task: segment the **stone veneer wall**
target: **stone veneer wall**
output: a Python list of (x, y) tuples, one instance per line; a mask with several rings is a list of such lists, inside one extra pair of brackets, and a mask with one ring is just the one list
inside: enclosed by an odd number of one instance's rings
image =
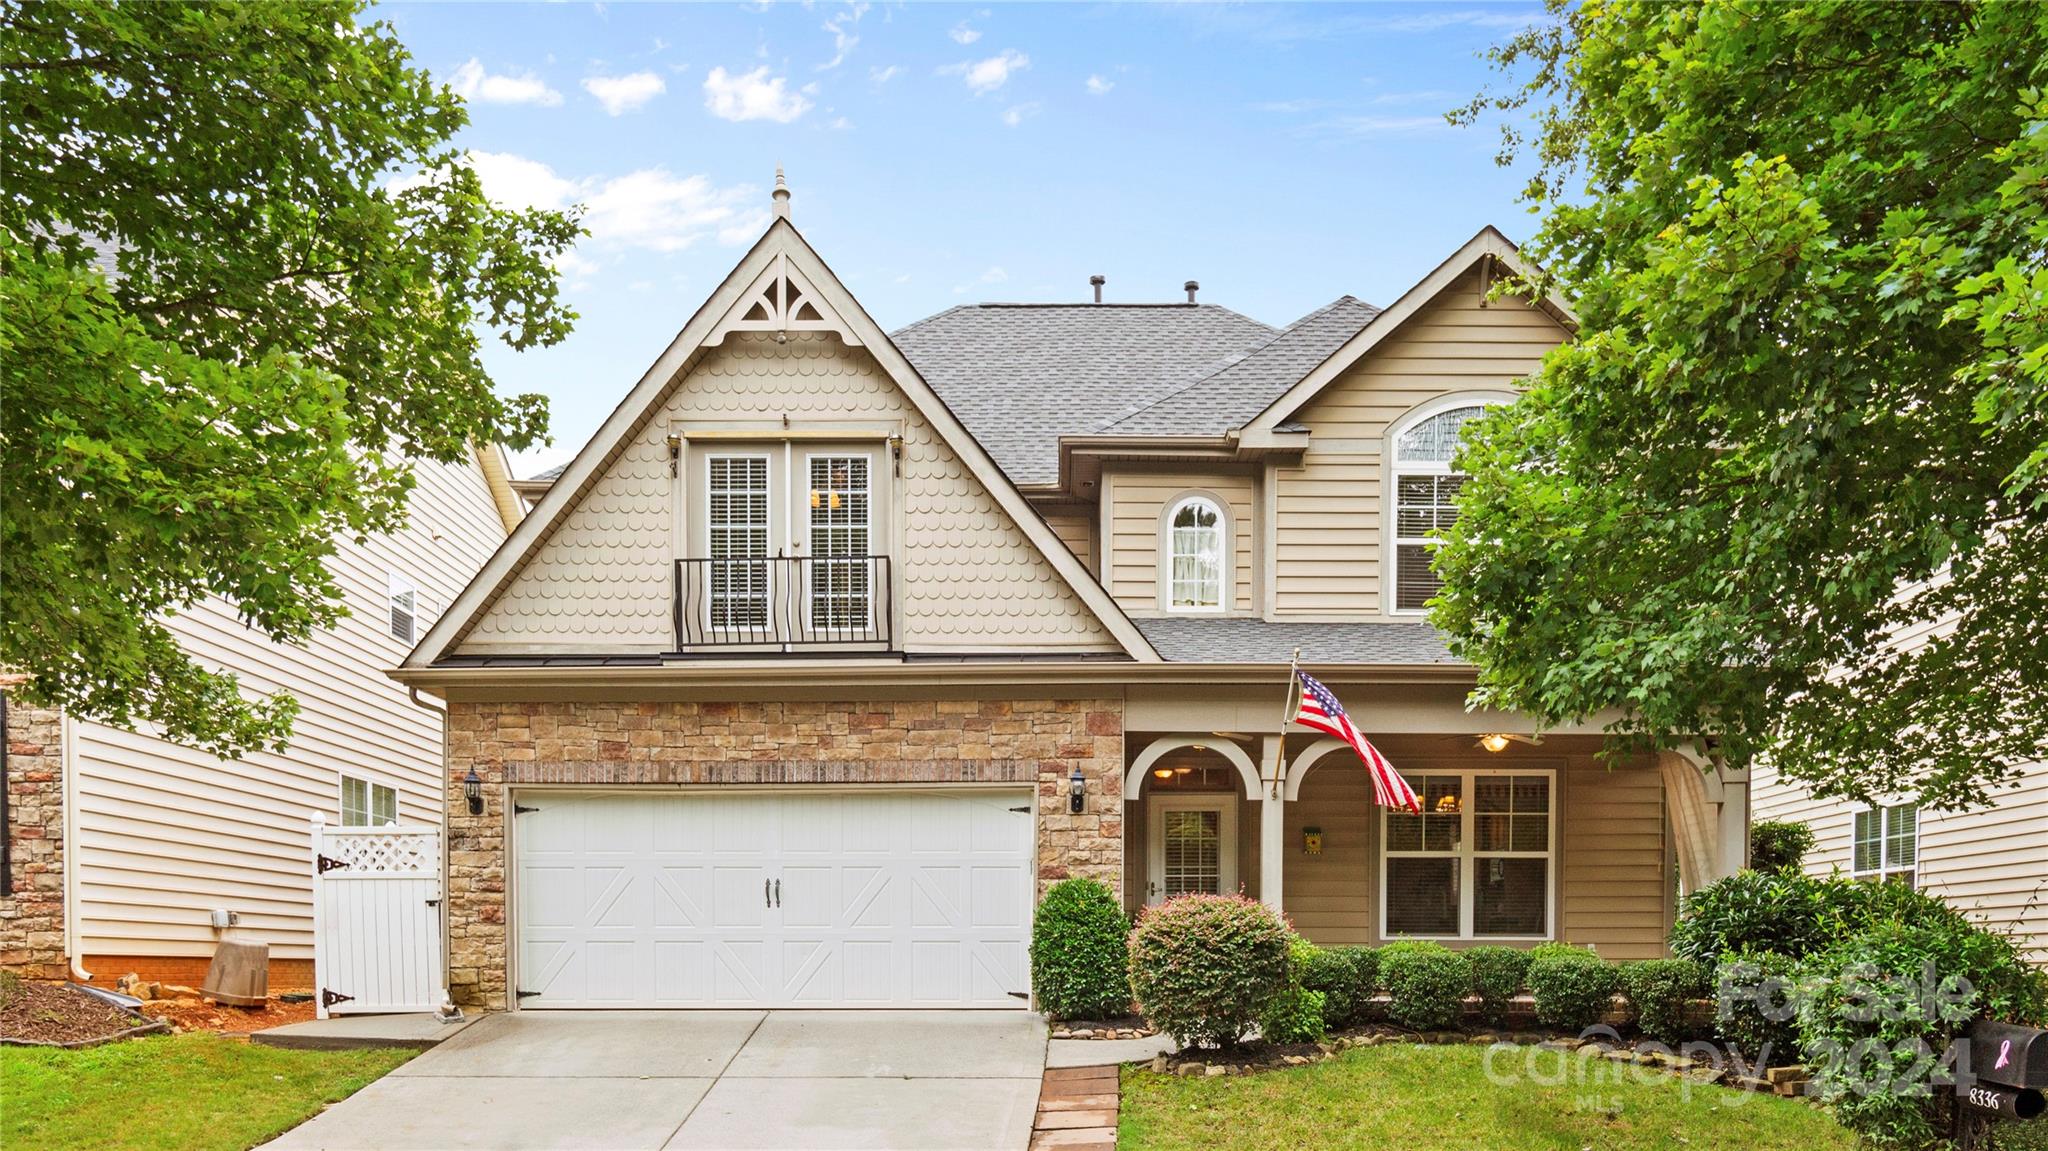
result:
[[(1095, 878), (1120, 892), (1123, 871), (1122, 816), (1123, 721), (1120, 700), (1062, 698), (813, 702), (450, 703), (448, 723), (448, 935), (450, 992), (457, 1003), (502, 1010), (507, 1004), (508, 921), (503, 784), (684, 784), (1035, 783), (1038, 796), (1038, 890), (1069, 875)], [(1080, 816), (1067, 814), (1067, 778), (1077, 765), (1088, 780), (1089, 810)], [(463, 798), (462, 779), (473, 767), (486, 782), (485, 813), (471, 817)]]
[(63, 774), (62, 719), (58, 709), (31, 707), (9, 697), (6, 710), (7, 766), (5, 784), (8, 794), (7, 826), (2, 830), (11, 846), (10, 865), (13, 895), (0, 897), (0, 968), (37, 978), (64, 978), (67, 974), (64, 935)]

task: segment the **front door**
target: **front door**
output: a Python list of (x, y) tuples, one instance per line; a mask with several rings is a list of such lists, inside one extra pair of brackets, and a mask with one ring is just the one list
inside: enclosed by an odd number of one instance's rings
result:
[(1145, 902), (1149, 905), (1189, 892), (1225, 894), (1237, 891), (1236, 858), (1236, 796), (1226, 793), (1198, 795), (1149, 797), (1147, 810), (1148, 846), (1148, 877)]

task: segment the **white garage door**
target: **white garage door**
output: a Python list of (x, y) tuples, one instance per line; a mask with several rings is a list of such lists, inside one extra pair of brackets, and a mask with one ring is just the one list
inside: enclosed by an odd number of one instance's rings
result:
[(516, 828), (517, 990), (525, 1007), (1022, 1007), (1029, 984), (1027, 950), (1032, 902), (1033, 796), (1028, 790), (626, 794), (523, 793)]

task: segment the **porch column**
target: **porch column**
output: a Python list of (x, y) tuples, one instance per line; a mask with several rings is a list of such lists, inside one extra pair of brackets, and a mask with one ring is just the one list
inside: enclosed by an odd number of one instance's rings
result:
[(1285, 811), (1283, 735), (1267, 735), (1262, 738), (1260, 805), (1260, 877), (1261, 901), (1277, 913), (1283, 912)]
[(1750, 819), (1749, 772), (1732, 769), (1681, 750), (1660, 752), (1659, 761), (1680, 867), (1681, 890), (1690, 893), (1742, 869), (1748, 864)]

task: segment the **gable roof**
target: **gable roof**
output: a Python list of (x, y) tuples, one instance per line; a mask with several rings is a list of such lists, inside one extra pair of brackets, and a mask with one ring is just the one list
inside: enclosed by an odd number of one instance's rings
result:
[[(1517, 246), (1489, 224), (1284, 392), (1241, 426), (1247, 431), (1276, 429), (1292, 417), (1327, 386), (1475, 265), (1493, 261), (1515, 278), (1532, 279), (1534, 270), (1521, 260)], [(1576, 329), (1576, 319), (1566, 302), (1552, 293), (1532, 302), (1568, 329)]]
[(1228, 309), (1210, 304), (1079, 304), (965, 304), (909, 325), (892, 336), (905, 357), (979, 437), (1012, 480), (1025, 486), (1058, 481), (1060, 436), (1094, 433), (1109, 415), (1165, 397), (1274, 339), (1275, 329)]
[(1164, 396), (1130, 408), (1094, 431), (1108, 435), (1221, 435), (1250, 420), (1380, 313), (1377, 307), (1346, 295), (1298, 320), (1246, 354)]
[(1155, 663), (1160, 657), (1123, 611), (1031, 508), (1012, 482), (786, 218), (780, 215), (698, 310), (573, 459), (535, 507), (407, 657), (405, 668), (426, 668), (453, 649), (668, 394), (715, 339), (734, 324), (736, 314), (768, 270), (781, 264), (797, 272), (834, 325), (870, 352), (882, 370), (1131, 658)]

